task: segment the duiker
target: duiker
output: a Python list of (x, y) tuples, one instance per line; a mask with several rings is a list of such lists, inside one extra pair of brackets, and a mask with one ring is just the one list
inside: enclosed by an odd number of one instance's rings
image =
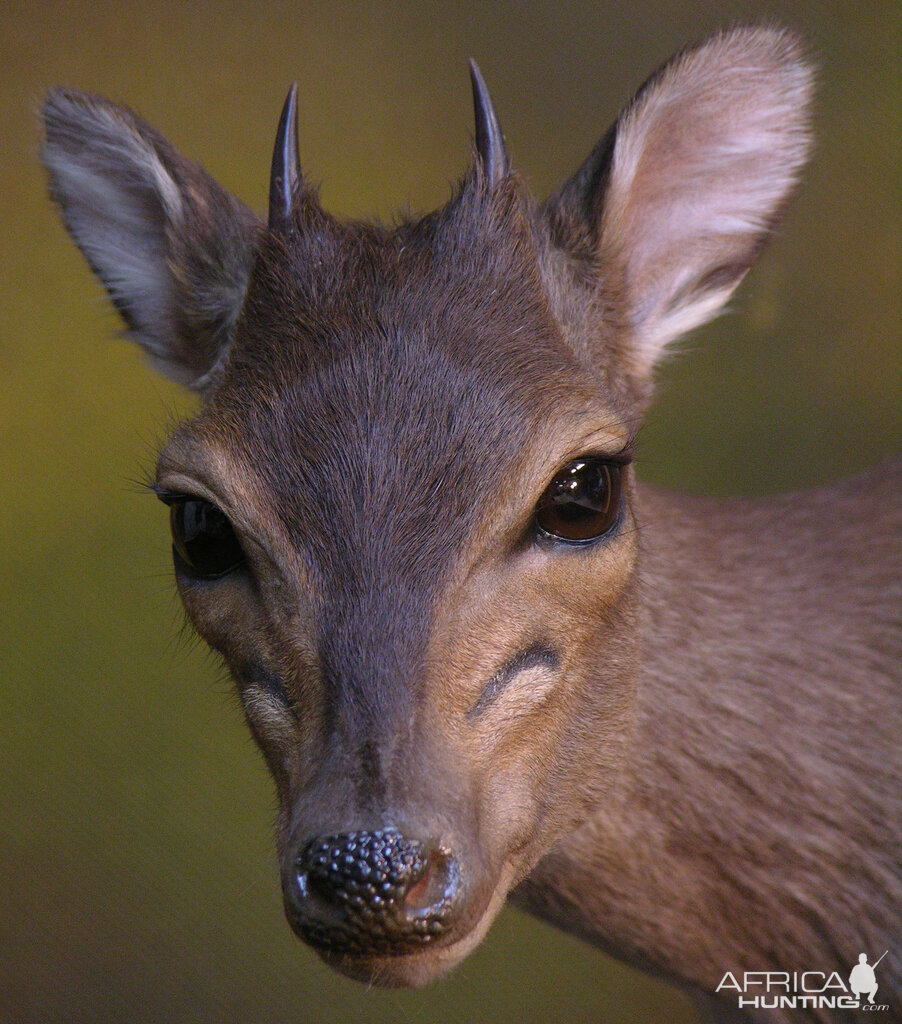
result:
[[(900, 898), (898, 689), (898, 466), (821, 490), (768, 501), (713, 501), (664, 493), (637, 482), (630, 460), (657, 361), (674, 340), (718, 313), (759, 253), (806, 159), (811, 77), (795, 37), (773, 28), (731, 30), (677, 56), (648, 81), (577, 172), (544, 204), (535, 203), (510, 167), (497, 117), (474, 64), (475, 161), (448, 205), (393, 228), (340, 221), (325, 212), (298, 167), (294, 88), (278, 129), (265, 224), (129, 110), (63, 89), (47, 98), (45, 164), (66, 225), (154, 366), (201, 395), (200, 413), (177, 429), (158, 459), (155, 490), (170, 510), (176, 579), (190, 622), (227, 664), (279, 793), (278, 838), (285, 906), (292, 928), (339, 971), (385, 985), (420, 985), (451, 968), (476, 945), (507, 898), (624, 959), (689, 986), (713, 1013), (735, 1013), (736, 993), (717, 989), (726, 971), (848, 971), (863, 949), (876, 955), (898, 937)], [(899, 944), (881, 968), (882, 995), (891, 996)]]

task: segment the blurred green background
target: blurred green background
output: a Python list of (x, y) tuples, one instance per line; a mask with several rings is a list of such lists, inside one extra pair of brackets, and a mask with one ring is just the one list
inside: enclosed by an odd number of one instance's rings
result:
[(734, 303), (734, 313), (693, 336), (663, 370), (661, 396), (642, 438), (639, 469), (648, 479), (708, 493), (768, 492), (828, 480), (873, 464), (900, 447), (899, 208), (894, 175), (900, 142), (898, 62), (901, 7), (893, 0), (578, 2), (345, 2), (45, 3), (6, 3), (0, 15), (2, 101), (0, 335), (0, 622), (0, 1020), (14, 1022), (597, 1022), (692, 1022), (697, 1017), (685, 997), (514, 911), (505, 911), (482, 946), (449, 980), (417, 993), (368, 991), (327, 971), (283, 922), (271, 833), (273, 794), (226, 681), (205, 651), (180, 636), (181, 616), (170, 578), (166, 512), (135, 483), (152, 467), (154, 448), (191, 401), (150, 374), (135, 348), (116, 339), (117, 320), (45, 199), (36, 114), (45, 88), (61, 82), (129, 103), (242, 198), (263, 210), (275, 121), (289, 81), (300, 83), (302, 159), (332, 210), (358, 216), (437, 206), (465, 164), (471, 115), (465, 57), (476, 56), (492, 89), (515, 161), (542, 195), (577, 165), (636, 85), (678, 47), (735, 20), (774, 19), (805, 31), (821, 66), (815, 157), (803, 190), (765, 259)]

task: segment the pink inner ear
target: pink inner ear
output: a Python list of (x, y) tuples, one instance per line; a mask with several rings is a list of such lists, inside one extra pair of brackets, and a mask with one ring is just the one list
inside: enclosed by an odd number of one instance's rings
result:
[(808, 153), (808, 114), (812, 75), (793, 36), (779, 31), (748, 29), (722, 35), (673, 61), (653, 78), (620, 120), (600, 231), (602, 254), (621, 322), (631, 325), (635, 333), (635, 355), (648, 370), (669, 342), (718, 313), (754, 260), (769, 229), (794, 184)]

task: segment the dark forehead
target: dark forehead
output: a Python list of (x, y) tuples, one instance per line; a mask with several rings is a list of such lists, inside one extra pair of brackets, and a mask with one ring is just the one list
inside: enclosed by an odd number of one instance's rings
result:
[(438, 215), (393, 230), (337, 223), (312, 204), (297, 211), (296, 230), (289, 238), (265, 236), (226, 373), (211, 404), (212, 420), (229, 423), (230, 440), (261, 477), (285, 526), (316, 551), (318, 562), (341, 560), (341, 551), (358, 564), (362, 547), (398, 564), (413, 558), (420, 568), (441, 561), (440, 551), (467, 529), (483, 497), (497, 487), (535, 429), (581, 385), (578, 369), (549, 313), (539, 278), (536, 247), (527, 210), (515, 188), (499, 196), (464, 191)]
[(537, 263), (541, 234), (534, 229), (532, 204), (515, 177), (490, 193), (469, 180), (449, 204), (430, 216), (389, 229), (377, 225), (339, 222), (324, 212), (313, 195), (302, 196), (295, 206), (294, 229), (287, 234), (263, 235), (231, 361), (232, 379), (246, 385), (249, 372), (263, 387), (267, 381), (279, 382), (333, 359), (347, 348), (380, 350), (402, 339), (422, 338), (477, 371), (485, 369), (497, 377), (496, 368), (514, 355), (526, 363), (523, 370), (559, 368), (570, 360), (548, 312)]

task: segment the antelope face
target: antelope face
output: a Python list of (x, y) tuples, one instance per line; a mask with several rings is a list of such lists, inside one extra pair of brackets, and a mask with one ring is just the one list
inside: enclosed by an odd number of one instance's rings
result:
[(629, 448), (651, 390), (651, 369), (669, 342), (717, 313), (749, 268), (805, 157), (809, 76), (794, 38), (775, 29), (728, 32), (682, 54), (652, 78), (573, 177), (540, 208), (510, 170), (497, 120), (475, 67), (476, 163), (446, 208), (392, 230), (339, 222), (324, 212), (299, 172), (292, 89), (276, 138), (267, 226), (130, 111), (84, 94), (56, 91), (47, 99), (44, 159), (63, 218), (133, 334), (162, 371), (203, 395), (201, 413), (177, 431), (159, 459), (156, 489), (171, 510), (176, 577), (190, 621), (232, 669), (248, 721), (274, 776), (279, 796), (278, 836), (286, 910), (295, 930), (345, 973), (386, 984), (420, 984), (454, 964), (480, 939), (509, 891), (551, 847), (603, 802), (628, 745), (637, 673), (637, 545)]
[[(587, 759), (610, 770), (627, 735), (632, 688), (635, 537), (630, 509), (629, 436), (616, 401), (588, 379), (562, 338), (538, 284), (536, 256), (517, 190), (510, 190), (500, 211), (479, 192), (463, 197), (441, 225), (348, 235), (321, 221), (316, 243), (337, 232), (325, 272), (309, 271), (305, 223), (289, 238), (264, 239), (223, 378), (200, 415), (178, 431), (158, 462), (157, 488), (171, 509), (176, 573), (183, 602), (196, 629), (225, 658), (236, 680), (247, 719), (277, 782), (280, 804), (278, 834), (286, 912), (296, 932), (345, 972), (384, 983), (420, 983), (456, 962), (479, 940), (510, 889), (599, 796), (582, 783)], [(500, 218), (523, 244), (502, 255), (469, 226)], [(324, 308), (311, 301), (329, 285), (318, 273), (343, 282)], [(450, 238), (460, 241), (447, 261), (436, 255)]]

